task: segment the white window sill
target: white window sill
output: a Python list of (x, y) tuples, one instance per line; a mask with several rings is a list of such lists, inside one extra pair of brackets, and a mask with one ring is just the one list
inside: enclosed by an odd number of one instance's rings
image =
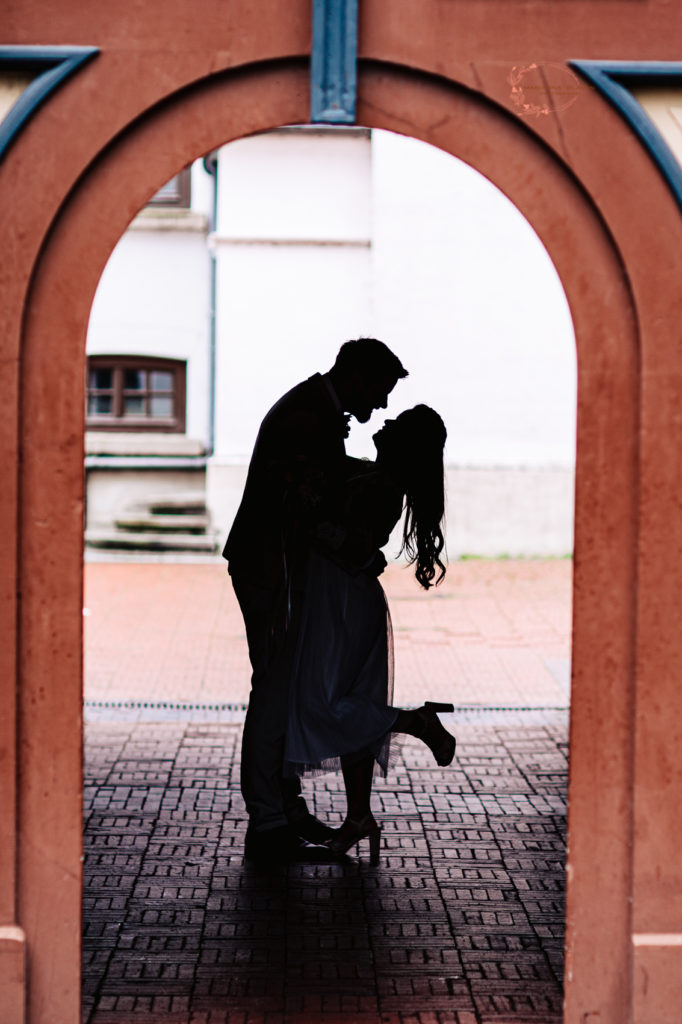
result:
[(143, 209), (134, 219), (129, 226), (128, 231), (176, 231), (191, 232), (208, 234), (208, 218), (204, 215), (188, 209), (166, 207), (149, 207)]
[(148, 432), (85, 431), (85, 455), (138, 456), (202, 456), (206, 449), (201, 442), (181, 434)]

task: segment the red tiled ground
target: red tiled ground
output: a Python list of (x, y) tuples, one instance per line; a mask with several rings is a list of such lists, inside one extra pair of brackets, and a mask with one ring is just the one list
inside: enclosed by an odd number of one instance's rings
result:
[[(568, 703), (566, 684), (570, 654), (571, 596), (571, 564), (570, 560), (472, 561), (453, 563), (442, 586), (425, 594), (418, 586), (409, 569), (391, 565), (382, 578), (393, 618), (396, 674), (395, 703), (414, 703), (425, 697), (450, 700), (455, 703), (514, 706), (563, 706)], [(92, 701), (144, 700), (201, 703), (244, 703), (248, 699), (249, 667), (242, 619), (223, 564), (200, 564), (88, 562), (85, 567), (85, 698)]]

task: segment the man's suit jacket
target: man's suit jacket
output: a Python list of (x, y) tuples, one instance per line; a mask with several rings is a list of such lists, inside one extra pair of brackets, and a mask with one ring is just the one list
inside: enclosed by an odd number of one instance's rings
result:
[(302, 588), (310, 533), (315, 521), (333, 515), (336, 493), (344, 478), (346, 459), (344, 443), (346, 422), (342, 412), (336, 408), (324, 378), (316, 374), (290, 390), (267, 413), (261, 425), (251, 459), (242, 500), (223, 551), (231, 574), (247, 578), (252, 585), (278, 589), (284, 585)]

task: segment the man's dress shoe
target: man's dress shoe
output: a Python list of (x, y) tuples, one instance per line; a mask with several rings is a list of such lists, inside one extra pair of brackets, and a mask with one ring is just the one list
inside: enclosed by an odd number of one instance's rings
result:
[(299, 819), (290, 820), (290, 827), (294, 830), (298, 837), (309, 843), (316, 844), (324, 844), (336, 834), (335, 830), (321, 821), (311, 814), (307, 814)]
[(297, 860), (306, 845), (304, 841), (299, 838), (291, 826), (287, 825), (263, 831), (258, 831), (249, 826), (245, 837), (244, 856), (248, 860), (260, 863), (273, 864), (285, 864)]

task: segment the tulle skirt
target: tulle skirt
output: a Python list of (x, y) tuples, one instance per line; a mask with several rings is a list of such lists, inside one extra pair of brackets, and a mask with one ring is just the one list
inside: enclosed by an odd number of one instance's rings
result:
[(312, 552), (309, 559), (301, 624), (290, 685), (289, 708), (285, 746), (285, 776), (313, 774), (340, 769), (340, 757), (359, 760), (371, 754), (376, 762), (375, 771), (385, 776), (391, 761), (391, 729), (399, 712), (390, 705), (393, 691), (393, 652), (391, 622), (384, 591), (376, 577), (362, 573), (352, 576), (318, 553)]

